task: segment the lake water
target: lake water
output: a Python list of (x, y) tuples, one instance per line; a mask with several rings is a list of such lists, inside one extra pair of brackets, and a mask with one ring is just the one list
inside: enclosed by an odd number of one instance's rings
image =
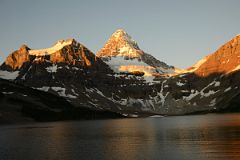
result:
[(207, 115), (183, 116), (156, 118), (123, 119), (105, 120), (81, 121), (41, 123), (22, 125), (10, 125), (0, 126), (0, 160), (12, 159), (35, 160), (58, 160), (62, 159), (67, 160), (78, 159), (85, 160), (94, 159), (99, 160), (103, 159), (110, 160), (114, 159), (119, 160), (135, 160), (166, 159), (175, 160), (184, 159), (188, 160), (212, 159), (235, 160), (240, 159), (240, 114), (209, 114)]

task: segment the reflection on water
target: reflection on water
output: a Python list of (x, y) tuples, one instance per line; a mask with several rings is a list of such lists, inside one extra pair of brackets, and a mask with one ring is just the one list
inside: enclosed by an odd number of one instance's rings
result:
[(140, 154), (144, 152), (147, 147), (150, 151), (154, 145), (155, 141), (154, 142), (155, 136), (155, 132), (154, 128), (151, 123), (149, 123), (146, 121), (142, 121), (142, 119), (140, 119), (141, 123), (136, 122), (137, 119), (131, 119), (129, 120), (118, 120), (110, 122), (105, 125), (106, 129), (112, 138), (107, 139), (104, 145), (106, 148), (105, 152), (106, 150), (108, 156), (104, 157), (107, 159), (136, 159), (136, 157)]
[(0, 160), (11, 159), (62, 159), (66, 160), (77, 159), (113, 159), (120, 160), (125, 159), (127, 160), (142, 159), (224, 159), (233, 160), (240, 159), (240, 114), (231, 114), (213, 115), (187, 116), (156, 118), (134, 119), (100, 120), (94, 121), (63, 122), (45, 123), (40, 123), (28, 125), (4, 126), (0, 127)]

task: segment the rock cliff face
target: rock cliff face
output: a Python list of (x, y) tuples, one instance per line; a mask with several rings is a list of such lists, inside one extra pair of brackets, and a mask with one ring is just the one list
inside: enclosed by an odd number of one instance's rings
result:
[(29, 61), (28, 51), (29, 49), (26, 45), (22, 45), (19, 50), (16, 51), (9, 55), (2, 66), (2, 68), (3, 68), (10, 71), (20, 69), (23, 65), (24, 63)]
[(86, 47), (72, 39), (58, 41), (53, 47), (40, 50), (33, 50), (25, 46), (9, 55), (1, 67), (0, 73), (0, 77), (13, 81), (16, 83), (54, 94), (65, 99), (78, 109), (83, 107), (98, 110), (106, 110), (116, 112), (126, 116), (143, 116), (156, 114), (171, 115), (179, 115), (200, 112), (214, 112), (224, 110), (238, 103), (236, 99), (240, 96), (239, 89), (240, 85), (239, 80), (240, 76), (239, 67), (240, 48), (239, 47), (239, 35), (224, 45), (214, 53), (206, 57), (191, 67), (178, 73), (168, 71), (175, 71), (175, 68), (157, 60), (150, 55), (143, 52), (127, 33), (122, 30), (118, 30), (112, 36), (106, 44), (103, 49), (100, 50), (96, 56)]

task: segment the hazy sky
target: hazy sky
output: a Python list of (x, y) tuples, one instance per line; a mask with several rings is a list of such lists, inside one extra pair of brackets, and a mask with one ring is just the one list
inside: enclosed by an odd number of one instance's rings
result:
[(236, 35), (240, 33), (240, 0), (141, 0), (45, 0), (0, 0), (0, 62), (2, 63), (8, 54), (17, 49), (23, 44), (27, 44), (31, 48), (35, 49), (51, 47), (57, 40), (61, 39), (74, 38), (83, 44), (94, 52), (99, 50), (114, 31), (119, 28), (123, 28), (128, 33), (138, 42), (140, 48), (146, 52), (151, 54), (160, 60), (172, 65), (183, 68), (191, 65), (203, 57), (212, 52)]

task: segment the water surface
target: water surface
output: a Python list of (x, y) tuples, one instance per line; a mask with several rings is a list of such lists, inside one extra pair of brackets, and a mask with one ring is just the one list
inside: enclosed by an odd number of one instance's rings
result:
[(95, 159), (99, 160), (104, 159), (109, 160), (113, 159), (120, 160), (127, 160), (172, 159), (185, 159), (190, 160), (211, 159), (235, 160), (240, 159), (240, 114), (207, 114), (209, 115), (186, 116), (155, 118), (127, 119), (102, 120), (86, 121), (41, 123), (22, 125), (12, 125), (0, 126), (0, 160), (15, 159), (33, 160), (48, 159), (52, 159), (57, 160), (62, 159), (66, 160), (79, 159), (83, 160), (88, 159)]

